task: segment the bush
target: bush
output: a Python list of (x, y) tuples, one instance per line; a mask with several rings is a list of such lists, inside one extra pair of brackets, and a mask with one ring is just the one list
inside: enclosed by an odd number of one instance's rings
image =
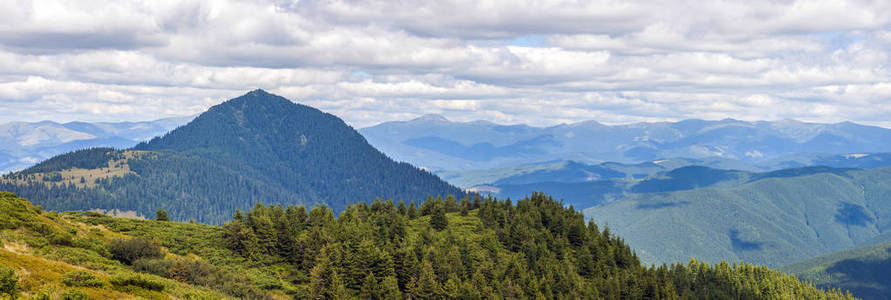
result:
[(169, 221), (169, 218), (166, 210), (162, 209), (158, 209), (156, 213), (156, 220), (159, 221)]
[(73, 237), (69, 234), (58, 232), (56, 232), (51, 235), (50, 239), (50, 243), (56, 245), (71, 246), (73, 242)]
[(174, 265), (176, 261), (165, 259), (154, 259), (144, 258), (137, 260), (133, 263), (133, 269), (138, 272), (148, 273), (156, 275), (163, 277), (170, 277), (170, 272)]
[(139, 238), (125, 239), (120, 239), (112, 240), (108, 247), (114, 259), (118, 260), (129, 265), (135, 261), (142, 258), (159, 258), (163, 257), (160, 246), (155, 240), (144, 237), (137, 237)]
[(179, 281), (193, 284), (208, 285), (213, 282), (212, 275), (217, 275), (217, 270), (212, 266), (202, 261), (184, 258), (181, 258), (176, 260), (169, 272), (170, 278)]
[(109, 281), (111, 284), (117, 287), (124, 287), (131, 286), (138, 287), (143, 289), (155, 291), (159, 291), (159, 292), (164, 290), (164, 285), (161, 281), (157, 280), (145, 275), (139, 274), (128, 274), (126, 275), (116, 275), (112, 277)]
[(0, 295), (8, 295), (14, 298), (17, 293), (18, 276), (12, 268), (6, 266), (0, 265)]
[(42, 290), (33, 295), (28, 299), (32, 300), (52, 300), (51, 293), (50, 293), (45, 290)]
[(89, 300), (89, 296), (85, 293), (83, 291), (77, 290), (69, 290), (62, 294), (60, 299), (63, 300)]
[(102, 281), (90, 272), (84, 271), (76, 271), (70, 272), (64, 275), (61, 282), (68, 286), (75, 287), (100, 287), (104, 285)]

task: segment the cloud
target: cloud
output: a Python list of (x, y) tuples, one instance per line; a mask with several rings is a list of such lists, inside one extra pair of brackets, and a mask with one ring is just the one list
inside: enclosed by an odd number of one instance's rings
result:
[(13, 0), (0, 4), (0, 122), (42, 120), (141, 120), (197, 113), (212, 105), (255, 88), (263, 88), (338, 115), (357, 127), (392, 120), (402, 120), (428, 113), (441, 113), (454, 120), (482, 119), (499, 122), (545, 125), (592, 120), (607, 123), (677, 120), (686, 118), (791, 119), (824, 122), (854, 121), (890, 127), (891, 71), (888, 66), (891, 43), (891, 6), (883, 1), (611, 1), (530, 1), (228, 0), (190, 0), (170, 2), (63, 0)]

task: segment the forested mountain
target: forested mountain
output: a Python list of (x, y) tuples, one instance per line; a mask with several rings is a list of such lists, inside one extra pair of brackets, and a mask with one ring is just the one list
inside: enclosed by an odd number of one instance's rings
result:
[[(657, 263), (685, 260), (691, 257), (711, 262), (722, 260), (751, 262), (771, 266), (780, 266), (804, 259), (875, 242), (891, 230), (891, 204), (887, 201), (891, 191), (891, 167), (869, 170), (810, 167), (761, 173), (706, 171), (698, 182), (685, 179), (677, 180), (673, 177), (655, 178), (637, 192), (613, 202), (585, 209), (585, 215), (607, 225), (626, 240), (645, 261)], [(689, 189), (677, 190), (686, 185)]]
[(51, 299), (95, 299), (114, 298), (191, 299), (533, 299), (854, 299), (851, 295), (836, 291), (824, 292), (789, 275), (763, 267), (746, 264), (706, 264), (692, 260), (686, 264), (644, 268), (631, 249), (620, 238), (590, 222), (586, 224), (583, 215), (540, 193), (514, 203), (492, 199), (432, 199), (419, 207), (386, 201), (362, 202), (347, 207), (336, 219), (331, 209), (323, 206), (308, 210), (302, 206), (267, 206), (259, 204), (249, 212), (236, 212), (233, 221), (221, 227), (159, 220), (118, 219), (94, 213), (46, 211), (8, 193), (0, 194), (0, 297)]
[(860, 298), (878, 300), (891, 299), (891, 241), (877, 245), (867, 246), (820, 256), (812, 259), (786, 266), (782, 269), (794, 274), (803, 280), (813, 283), (822, 288), (839, 288), (851, 291)]
[(85, 148), (100, 147), (127, 148), (169, 131), (184, 124), (194, 117), (187, 117), (169, 118), (144, 122), (119, 122), (115, 123), (103, 122), (79, 122), (59, 123), (48, 121), (30, 123), (20, 122), (0, 124), (0, 173), (20, 170), (31, 166), (45, 159), (68, 152)]
[(122, 151), (104, 148), (77, 151), (56, 157), (28, 169), (4, 177), (0, 190), (13, 191), (51, 209), (67, 210), (116, 209), (149, 215), (159, 208), (166, 208), (174, 220), (196, 219), (201, 222), (219, 223), (230, 218), (232, 210), (252, 207), (256, 202), (312, 205), (316, 203), (326, 204), (338, 211), (355, 202), (378, 197), (420, 202), (430, 195), (462, 194), (461, 190), (424, 171), (405, 163), (396, 163), (369, 145), (363, 137), (337, 117), (260, 90), (256, 90), (211, 108), (187, 124), (163, 136)]
[[(585, 163), (598, 163), (606, 161), (626, 163), (636, 163), (669, 158), (718, 158), (748, 162), (758, 162), (782, 158), (787, 161), (801, 162), (814, 155), (801, 153), (850, 154), (891, 152), (891, 129), (849, 123), (827, 124), (807, 123), (789, 120), (748, 122), (729, 119), (717, 121), (689, 120), (674, 122), (642, 123), (610, 126), (591, 121), (547, 127), (535, 127), (524, 125), (500, 125), (485, 121), (463, 122), (452, 122), (440, 116), (432, 115), (408, 121), (384, 123), (360, 130), (370, 143), (394, 158), (433, 170), (449, 170), (495, 168), (558, 160), (572, 160)], [(788, 165), (782, 167), (793, 167), (802, 165)], [(803, 160), (794, 156), (804, 155)]]

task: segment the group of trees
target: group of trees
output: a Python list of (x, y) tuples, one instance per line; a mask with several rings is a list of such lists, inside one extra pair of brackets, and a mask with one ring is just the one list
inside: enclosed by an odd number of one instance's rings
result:
[(474, 196), (458, 200), (453, 197), (430, 199), (418, 206), (379, 200), (370, 204), (360, 203), (347, 207), (336, 219), (330, 207), (318, 206), (308, 211), (302, 206), (267, 206), (259, 204), (250, 212), (236, 212), (234, 220), (223, 225), (223, 236), (229, 248), (254, 261), (271, 264), (283, 263), (290, 264), (295, 284), (304, 288), (301, 297), (322, 298), (358, 297), (365, 299), (429, 299), (452, 298), (472, 299), (495, 298), (565, 298), (582, 299), (615, 298), (749, 299), (792, 297), (841, 299), (851, 296), (835, 291), (826, 293), (783, 273), (746, 264), (732, 265), (722, 263), (713, 266), (695, 261), (670, 266), (644, 267), (630, 247), (606, 228), (602, 230), (593, 222), (586, 223), (581, 214), (542, 194), (534, 194), (515, 203)]

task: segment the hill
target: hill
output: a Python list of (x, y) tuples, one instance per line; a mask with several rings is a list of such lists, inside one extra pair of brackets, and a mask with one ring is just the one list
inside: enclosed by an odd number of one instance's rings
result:
[(783, 270), (794, 274), (800, 278), (823, 288), (839, 288), (852, 291), (855, 295), (864, 299), (891, 299), (891, 258), (891, 242), (863, 247), (824, 255), (808, 260), (783, 267)]
[(617, 237), (591, 223), (585, 224), (582, 215), (541, 194), (513, 203), (491, 199), (432, 199), (419, 208), (381, 201), (350, 205), (336, 219), (329, 208), (317, 207), (307, 211), (303, 206), (258, 206), (246, 213), (236, 212), (234, 221), (221, 227), (164, 221), (121, 219), (83, 212), (60, 213), (45, 211), (10, 193), (0, 193), (0, 296), (55, 298), (80, 294), (92, 298), (205, 299), (278, 299), (297, 298), (355, 299), (526, 298), (648, 298), (701, 299), (706, 298), (757, 299), (795, 297), (811, 299), (854, 299), (837, 291), (825, 292), (780, 272), (746, 264), (732, 265), (723, 263), (712, 266), (695, 261), (656, 268), (643, 268), (630, 248)]
[[(744, 261), (776, 267), (824, 254), (867, 244), (891, 229), (891, 219), (886, 218), (891, 212), (891, 207), (886, 200), (891, 193), (891, 167), (868, 170), (811, 167), (762, 173), (736, 173), (741, 175), (709, 186), (706, 181), (692, 189), (679, 191), (665, 190), (648, 193), (635, 193), (616, 201), (585, 209), (586, 216), (598, 220), (623, 236), (644, 260), (653, 263), (671, 262), (695, 257), (707, 261)], [(683, 180), (667, 185), (674, 187), (690, 181)], [(658, 179), (654, 187), (663, 186)], [(721, 175), (711, 175), (707, 178), (717, 178)]]
[(4, 177), (0, 182), (0, 188), (34, 199), (36, 203), (51, 209), (67, 210), (114, 209), (150, 215), (160, 208), (166, 208), (174, 220), (196, 219), (200, 222), (219, 223), (230, 218), (233, 210), (251, 208), (255, 202), (304, 205), (325, 204), (338, 211), (355, 202), (378, 197), (420, 202), (430, 195), (462, 194), (461, 190), (424, 171), (405, 163), (397, 163), (369, 145), (363, 137), (337, 117), (260, 90), (256, 90), (213, 107), (186, 125), (128, 150), (100, 148), (77, 151), (55, 157), (33, 167)]
[(0, 173), (21, 170), (53, 156), (80, 149), (95, 147), (127, 148), (169, 131), (188, 122), (193, 117), (180, 117), (141, 122), (118, 122), (114, 123), (106, 122), (78, 122), (60, 123), (49, 121), (35, 122), (31, 123), (23, 122), (0, 124)]
[[(10, 193), (0, 192), (0, 299), (12, 295), (12, 299), (102, 299), (138, 298), (145, 299), (229, 299), (262, 296), (263, 292), (253, 286), (251, 277), (241, 274), (254, 274), (257, 268), (233, 263), (244, 271), (236, 273), (209, 265), (203, 261), (223, 258), (228, 250), (221, 248), (203, 247), (220, 238), (211, 226), (192, 224), (145, 224), (153, 222), (113, 219), (95, 214), (48, 212)], [(136, 272), (139, 267), (118, 261), (117, 255), (126, 253), (127, 249), (139, 249), (154, 258), (163, 256), (181, 266), (196, 265), (205, 270), (205, 275), (186, 280)], [(135, 234), (126, 231), (140, 232), (143, 227), (153, 228), (152, 236), (164, 240), (177, 235), (177, 243), (167, 241), (163, 247), (157, 241), (143, 236), (144, 248), (116, 248), (116, 243), (133, 239)], [(199, 260), (184, 249), (203, 254), (203, 258)], [(129, 230), (116, 230), (123, 225), (131, 226)]]
[(695, 159), (716, 158), (738, 161), (742, 164), (781, 159), (777, 163), (789, 162), (783, 168), (802, 166), (798, 164), (812, 160), (814, 155), (809, 154), (800, 159), (794, 156), (803, 153), (821, 153), (825, 155), (891, 152), (891, 129), (860, 125), (852, 123), (823, 124), (799, 122), (790, 120), (749, 122), (729, 119), (716, 121), (690, 120), (674, 122), (642, 123), (610, 126), (591, 121), (547, 127), (536, 127), (525, 125), (502, 125), (484, 121), (452, 122), (441, 116), (430, 115), (408, 121), (388, 122), (360, 130), (370, 143), (396, 159), (434, 170), (488, 169), (559, 160), (572, 160), (590, 164), (608, 161), (624, 163), (637, 163), (668, 158), (691, 158)]

